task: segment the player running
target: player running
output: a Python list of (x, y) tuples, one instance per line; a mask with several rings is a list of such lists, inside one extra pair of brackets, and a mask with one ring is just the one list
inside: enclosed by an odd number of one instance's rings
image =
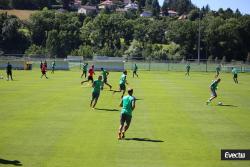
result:
[[(102, 77), (101, 74), (98, 78), (98, 80), (95, 80), (92, 85), (93, 89), (92, 94), (92, 99), (90, 104), (90, 108), (91, 107), (94, 109), (98, 100), (100, 93), (101, 88), (103, 87)], [(93, 102), (93, 106), (92, 104)]]
[(125, 70), (120, 78), (119, 85), (120, 89), (117, 91), (115, 91), (112, 93), (121, 92), (123, 91), (121, 98), (123, 98), (124, 95), (126, 90), (126, 84), (128, 84), (126, 79), (127, 75), (127, 71)]
[(88, 79), (86, 80), (81, 82), (82, 85), (83, 83), (91, 81), (93, 83), (94, 82), (93, 77), (94, 73), (95, 75), (94, 70), (94, 65), (91, 65), (93, 66), (89, 69), (88, 74), (89, 72)]
[[(112, 87), (109, 83), (108, 85), (107, 78), (109, 74), (110, 73), (105, 70), (103, 69), (105, 68), (101, 68), (103, 80), (103, 83), (109, 86), (109, 87), (111, 91)], [(102, 88), (103, 90), (103, 87)]]
[[(133, 89), (129, 88), (128, 91), (128, 95), (124, 97), (123, 98), (120, 104), (121, 108), (122, 106), (120, 120), (120, 125), (118, 133), (118, 138), (119, 140), (125, 138), (125, 133), (128, 129), (130, 125), (132, 117), (132, 112), (135, 108), (135, 101), (136, 101), (135, 97), (131, 96), (133, 95)], [(124, 125), (126, 121), (126, 125), (124, 127)]]
[(190, 68), (191, 68), (190, 64), (187, 64), (186, 67), (186, 71), (185, 76), (188, 75), (189, 77)]
[(221, 68), (219, 64), (216, 68), (216, 73), (215, 77), (216, 79), (219, 75), (221, 70)]
[(217, 97), (217, 93), (216, 92), (218, 85), (221, 80), (219, 77), (218, 79), (214, 80), (210, 86), (211, 94), (211, 96), (206, 103), (208, 105), (210, 102), (211, 104), (211, 101)]
[(82, 68), (83, 72), (81, 76), (82, 79), (83, 75), (85, 76), (85, 79), (87, 75), (88, 63), (83, 64), (83, 67)]
[(46, 75), (47, 69), (47, 65), (44, 63), (42, 66), (41, 70), (42, 74), (41, 79), (44, 75), (45, 76), (47, 80), (48, 78)]
[(133, 79), (135, 74), (138, 78), (137, 69), (138, 71), (138, 67), (135, 63), (133, 70)]
[(7, 76), (7, 80), (8, 82), (10, 77), (13, 82), (12, 73), (12, 66), (9, 61), (7, 64), (6, 70)]
[(238, 84), (238, 72), (236, 68), (234, 67), (232, 70), (233, 75), (233, 79), (236, 84)]

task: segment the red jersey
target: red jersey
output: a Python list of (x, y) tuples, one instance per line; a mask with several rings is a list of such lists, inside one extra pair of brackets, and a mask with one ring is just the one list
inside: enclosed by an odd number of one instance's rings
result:
[(88, 72), (90, 77), (91, 75), (93, 78), (94, 73), (94, 70), (91, 68), (91, 70), (90, 68)]
[(42, 67), (41, 71), (44, 72), (46, 72), (47, 69), (45, 64), (43, 64)]

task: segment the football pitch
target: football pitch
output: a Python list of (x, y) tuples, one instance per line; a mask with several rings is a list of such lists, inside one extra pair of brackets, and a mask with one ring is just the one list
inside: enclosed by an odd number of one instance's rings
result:
[[(134, 95), (137, 99), (130, 129), (126, 132), (126, 140), (117, 140), (120, 112), (120, 92), (113, 95), (106, 85), (101, 94), (95, 110), (89, 107), (92, 88), (87, 83), (81, 86), (80, 71), (57, 71), (53, 74), (48, 73), (49, 79), (40, 79), (40, 71), (35, 70), (31, 71), (13, 71), (15, 81), (0, 80), (0, 166), (6, 166), (21, 165), (25, 167), (237, 167), (250, 167), (250, 161), (224, 161), (220, 160), (221, 149), (250, 149), (250, 74), (245, 73), (239, 74), (239, 84), (234, 84), (230, 73), (221, 73), (222, 80), (218, 89), (218, 98), (209, 105), (204, 104), (210, 96), (209, 86), (214, 77), (214, 73), (192, 72), (190, 77), (185, 77), (183, 72), (139, 71), (139, 78), (133, 78), (130, 70), (127, 79), (130, 87), (134, 88)], [(108, 80), (114, 89), (118, 89), (121, 72), (111, 72)], [(218, 101), (223, 103), (222, 107), (217, 105)], [(21, 162), (17, 164), (12, 161), (17, 160)], [(0, 74), (6, 72), (0, 70)]]

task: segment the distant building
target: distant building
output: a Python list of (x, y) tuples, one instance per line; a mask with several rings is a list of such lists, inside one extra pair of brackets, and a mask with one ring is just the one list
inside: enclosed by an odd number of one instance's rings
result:
[(118, 8), (117, 7), (116, 12), (125, 13), (127, 10), (123, 8)]
[(125, 7), (126, 10), (137, 10), (138, 9), (138, 5), (135, 3), (128, 3)]
[(178, 14), (176, 11), (172, 10), (168, 10), (168, 15), (171, 17), (177, 16)]
[(102, 9), (106, 8), (110, 8), (115, 5), (114, 4), (111, 0), (107, 0), (105, 1), (104, 1), (99, 4), (99, 8)]
[(152, 12), (148, 11), (145, 11), (141, 13), (140, 16), (143, 17), (151, 17), (152, 16)]
[(183, 14), (184, 15), (182, 15), (177, 19), (180, 20), (184, 20), (188, 18), (188, 16)]
[(97, 7), (96, 6), (92, 6), (84, 5), (86, 6), (82, 6), (78, 9), (78, 13), (81, 14), (85, 14), (86, 15), (91, 14), (97, 12)]
[(128, 4), (132, 2), (129, 0), (123, 0), (123, 2), (124, 4)]

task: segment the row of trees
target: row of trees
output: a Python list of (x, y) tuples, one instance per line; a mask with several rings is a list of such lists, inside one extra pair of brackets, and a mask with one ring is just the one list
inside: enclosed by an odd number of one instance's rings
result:
[(131, 11), (124, 14), (115, 13), (111, 14), (101, 13), (95, 17), (88, 17), (71, 12), (65, 13), (59, 13), (46, 9), (32, 15), (28, 21), (21, 21), (16, 17), (5, 14), (0, 14), (0, 49), (7, 53), (25, 53), (30, 55), (35, 54), (45, 54), (50, 57), (64, 57), (68, 55), (74, 55), (90, 57), (94, 55), (121, 56), (125, 55), (144, 58), (151, 57), (158, 59), (190, 59), (197, 58), (197, 52), (199, 21), (199, 15), (201, 15), (200, 25), (201, 35), (201, 58), (220, 59), (224, 57), (228, 60), (246, 60), (247, 55), (250, 51), (250, 15), (243, 16), (239, 13), (233, 11), (230, 16), (228, 11), (213, 12), (209, 10), (205, 10), (197, 16), (197, 11), (191, 11), (188, 16), (189, 19), (181, 20), (169, 17), (151, 18), (147, 18), (139, 17), (136, 13)]

